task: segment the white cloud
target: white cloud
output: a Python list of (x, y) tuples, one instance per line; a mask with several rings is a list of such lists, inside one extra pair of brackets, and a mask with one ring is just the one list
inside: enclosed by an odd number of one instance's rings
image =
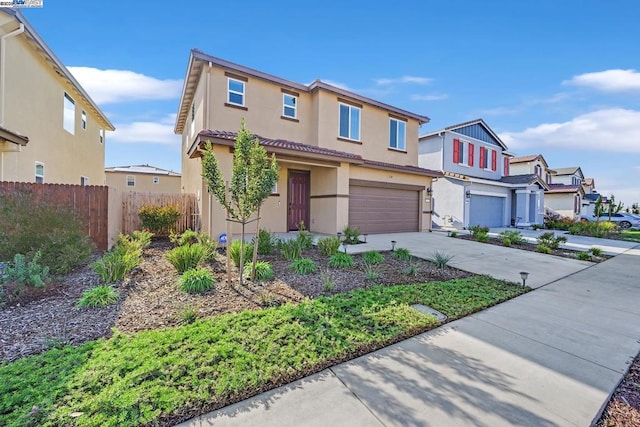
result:
[(596, 111), (580, 115), (567, 122), (553, 123), (544, 123), (532, 128), (528, 128), (520, 132), (507, 132), (500, 134), (501, 139), (513, 150), (534, 147), (539, 151), (545, 148), (558, 149), (572, 149), (598, 151), (640, 153), (640, 125), (640, 111), (629, 110), (620, 108), (610, 108)]
[(326, 79), (322, 79), (321, 81), (327, 84), (346, 90), (352, 90), (346, 84), (339, 82), (338, 82), (331, 80)]
[(448, 95), (446, 94), (415, 94), (410, 96), (411, 100), (420, 101), (436, 101), (448, 99)]
[(160, 100), (179, 99), (182, 87), (182, 80), (162, 80), (142, 74), (127, 70), (121, 70), (101, 69), (89, 67), (67, 67), (89, 94), (94, 101), (100, 105), (112, 103), (149, 100)]
[(180, 136), (174, 134), (174, 126), (175, 114), (170, 114), (155, 122), (141, 121), (123, 124), (116, 124), (116, 130), (108, 136), (108, 142), (132, 144), (137, 143), (146, 143), (168, 145), (180, 145)]
[(615, 92), (640, 91), (640, 73), (633, 69), (621, 70), (623, 69), (612, 69), (599, 72), (587, 73), (575, 76), (570, 80), (564, 81), (563, 84), (579, 86), (591, 88), (603, 92)]
[(498, 107), (480, 110), (476, 115), (481, 116), (494, 116), (515, 115), (523, 112), (527, 109), (539, 105), (557, 104), (569, 98), (569, 94), (561, 92), (546, 98), (533, 98), (524, 100), (518, 105), (511, 107)]
[(404, 76), (396, 78), (382, 78), (374, 79), (377, 85), (382, 86), (397, 84), (407, 84), (426, 85), (432, 83), (433, 79), (425, 77), (409, 76)]

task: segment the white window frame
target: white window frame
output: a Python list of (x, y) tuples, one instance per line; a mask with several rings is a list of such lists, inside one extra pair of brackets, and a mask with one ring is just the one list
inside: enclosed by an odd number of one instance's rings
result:
[[(406, 127), (407, 123), (406, 121), (394, 118), (390, 118), (389, 123), (389, 147), (390, 149), (399, 151), (406, 152)], [(396, 147), (392, 147), (391, 122), (397, 122), (396, 129)], [(400, 130), (401, 124), (404, 129), (403, 135), (404, 137), (402, 141), (400, 147)]]
[[(298, 97), (294, 95), (286, 93), (283, 93), (283, 103), (282, 116), (287, 118), (296, 119), (297, 119), (297, 111)], [(293, 99), (294, 106), (288, 105), (285, 102), (285, 101), (287, 97)], [(287, 108), (292, 109), (293, 109), (293, 116), (286, 114)]]
[(153, 184), (159, 184), (159, 178), (158, 176), (154, 176), (152, 180)]
[(87, 115), (86, 111), (82, 110), (81, 113), (81, 128), (84, 130), (88, 129), (87, 128)]
[[(339, 113), (338, 122), (338, 135), (340, 138), (347, 139), (353, 141), (360, 142), (361, 130), (362, 113), (362, 109), (356, 106), (341, 102), (339, 102), (338, 115)], [(348, 130), (349, 136), (344, 136), (340, 134), (340, 121), (341, 107), (344, 106), (348, 108), (348, 125), (349, 123)], [(358, 138), (352, 138), (353, 131), (351, 127), (351, 120), (352, 110), (358, 110), (359, 114), (358, 125)]]
[[(127, 187), (135, 187), (136, 182), (135, 175), (126, 175), (126, 177), (125, 182)], [(130, 185), (130, 183), (131, 182), (134, 184)]]
[(81, 176), (80, 185), (83, 186), (88, 186), (89, 184), (89, 178), (85, 176)]
[(99, 143), (102, 144), (104, 143), (104, 131), (101, 127), (99, 130)]
[[(245, 82), (241, 80), (229, 77), (227, 79), (227, 103), (233, 105), (245, 107), (245, 101), (246, 91)], [(236, 91), (231, 89), (230, 85), (231, 81), (242, 84), (242, 92)], [(232, 102), (230, 95), (232, 94), (240, 95), (242, 98), (242, 103)]]
[(195, 102), (192, 104), (190, 112), (191, 112), (190, 117), (191, 117), (190, 124), (190, 136), (194, 136), (193, 135), (195, 131)]
[(276, 181), (273, 186), (271, 190), (271, 194), (277, 194), (278, 192), (278, 184)]
[[(485, 146), (484, 147), (484, 152), (486, 157), (484, 160), (485, 165), (484, 166), (484, 170), (487, 171), (493, 171), (491, 162), (492, 160), (492, 149)], [(478, 159), (478, 162), (480, 162), (480, 159)]]
[(472, 166), (469, 163), (469, 141), (459, 140), (460, 145), (461, 143), (461, 148), (459, 152), (460, 153), (459, 157), (459, 161), (457, 164), (460, 166), (467, 167), (467, 168)]
[[(44, 183), (45, 171), (45, 164), (42, 162), (36, 161), (35, 164), (35, 183)], [(42, 173), (38, 175), (38, 166), (42, 166)], [(42, 180), (39, 182), (38, 180), (39, 177)]]
[[(68, 93), (64, 92), (63, 103), (63, 129), (73, 135), (75, 134), (75, 101)], [(70, 111), (67, 107), (68, 107), (67, 102), (69, 102), (73, 108), (72, 114)], [(69, 126), (67, 126), (67, 122), (69, 122)]]

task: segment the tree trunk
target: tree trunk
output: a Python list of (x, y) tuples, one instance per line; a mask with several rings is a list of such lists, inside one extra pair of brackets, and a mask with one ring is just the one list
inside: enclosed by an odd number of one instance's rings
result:
[[(230, 249), (232, 241), (230, 216), (230, 213), (227, 209), (226, 214), (227, 218), (226, 223), (226, 232), (227, 236), (226, 251), (226, 261), (227, 279), (227, 283), (232, 287), (231, 272), (231, 268)], [(225, 184), (226, 193), (225, 196), (225, 200), (228, 199), (229, 193), (229, 185), (227, 181)], [(211, 213), (208, 214), (211, 215)]]
[(250, 275), (252, 283), (255, 279), (255, 271), (256, 267), (257, 257), (259, 238), (259, 234), (260, 228), (259, 230), (260, 216), (260, 208), (259, 206), (257, 211), (256, 228), (256, 237), (254, 243), (252, 263), (251, 276)]
[(239, 258), (240, 262), (239, 269), (239, 283), (241, 287), (243, 284), (244, 259), (245, 235), (245, 223), (243, 220), (242, 225), (241, 236), (240, 253)]

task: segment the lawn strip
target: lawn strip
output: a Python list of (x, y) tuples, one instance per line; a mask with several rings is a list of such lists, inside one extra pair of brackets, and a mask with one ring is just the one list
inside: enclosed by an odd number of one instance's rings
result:
[(426, 304), (454, 319), (461, 317), (521, 294), (524, 289), (484, 276), (414, 285), (377, 287), (261, 310), (227, 314), (185, 326), (141, 332), (130, 335), (116, 333), (111, 339), (92, 342), (76, 348), (67, 347), (0, 366), (0, 425), (23, 425), (28, 421), (46, 425), (115, 426), (154, 424), (169, 425), (249, 397), (437, 326), (436, 317), (421, 314), (409, 308), (410, 303)]

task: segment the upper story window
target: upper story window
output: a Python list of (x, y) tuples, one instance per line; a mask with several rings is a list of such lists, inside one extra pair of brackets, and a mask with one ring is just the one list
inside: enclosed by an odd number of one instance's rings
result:
[(87, 115), (85, 111), (83, 110), (81, 113), (81, 128), (84, 130), (86, 130), (87, 126)]
[(474, 162), (474, 144), (459, 140), (460, 139), (453, 139), (453, 163), (465, 166), (473, 166)]
[(104, 131), (101, 127), (99, 130), (99, 142), (100, 144), (104, 143)]
[(404, 151), (406, 150), (406, 122), (392, 118), (390, 120), (390, 132), (389, 147), (393, 149)]
[(243, 81), (232, 78), (228, 78), (228, 97), (227, 99), (229, 104), (241, 106), (245, 106), (245, 84)]
[(572, 181), (573, 185), (581, 185), (581, 181), (580, 178), (574, 176), (573, 178), (572, 176)]
[(479, 152), (479, 156), (480, 168), (489, 170), (490, 168), (490, 151), (494, 151), (482, 146), (481, 145)]
[(44, 163), (40, 162), (36, 162), (35, 165), (35, 182), (38, 183), (44, 183)]
[(126, 185), (129, 187), (134, 187), (135, 185), (135, 176), (129, 175), (127, 175), (126, 178)]
[(297, 97), (291, 94), (283, 93), (283, 110), (282, 114), (284, 117), (296, 119), (297, 117)]
[(536, 164), (534, 168), (534, 172), (538, 177), (542, 177), (542, 167), (540, 165)]
[(360, 141), (360, 118), (361, 108), (343, 103), (339, 103), (339, 135), (340, 137), (356, 141)]
[(193, 103), (191, 107), (190, 118), (190, 135), (193, 135), (195, 130), (195, 103)]
[(158, 176), (154, 176), (153, 179), (153, 184), (159, 184), (159, 178)]
[(549, 184), (552, 182), (551, 174), (547, 172), (546, 175), (546, 183)]
[(64, 92), (63, 117), (63, 128), (70, 133), (73, 134), (75, 133), (75, 103), (71, 96)]
[(89, 178), (85, 176), (81, 176), (80, 183), (80, 185), (85, 186), (89, 185)]

